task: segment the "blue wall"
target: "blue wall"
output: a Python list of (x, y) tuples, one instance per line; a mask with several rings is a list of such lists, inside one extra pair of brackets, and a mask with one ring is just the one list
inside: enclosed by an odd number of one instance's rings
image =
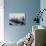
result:
[[(36, 17), (38, 15), (34, 14), (38, 11), (39, 11), (40, 7), (40, 0), (4, 0), (4, 16), (5, 14), (4, 19), (4, 30), (5, 34), (4, 32), (5, 38), (5, 40), (10, 41), (17, 41), (21, 38), (25, 36), (28, 32), (32, 30), (31, 27), (32, 29), (32, 24), (34, 24), (33, 20), (35, 16)], [(21, 13), (25, 13), (26, 17), (26, 25), (24, 26), (9, 26), (9, 22), (8, 19), (9, 13), (18, 13), (16, 12)]]

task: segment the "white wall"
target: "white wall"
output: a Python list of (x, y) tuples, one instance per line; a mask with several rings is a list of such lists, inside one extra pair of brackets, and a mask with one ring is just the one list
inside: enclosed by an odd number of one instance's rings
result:
[(0, 1), (0, 42), (4, 41), (4, 7), (3, 9), (4, 3), (3, 2), (5, 1), (1, 0)]

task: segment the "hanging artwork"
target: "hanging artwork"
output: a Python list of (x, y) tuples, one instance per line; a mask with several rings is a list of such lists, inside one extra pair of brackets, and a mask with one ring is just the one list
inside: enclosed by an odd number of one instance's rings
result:
[(25, 25), (25, 14), (23, 13), (10, 13), (9, 16), (9, 25), (15, 25), (13, 24), (18, 25)]

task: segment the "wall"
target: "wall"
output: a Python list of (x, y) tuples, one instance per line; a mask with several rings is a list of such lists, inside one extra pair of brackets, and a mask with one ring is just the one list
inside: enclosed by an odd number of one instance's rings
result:
[[(10, 41), (17, 41), (21, 38), (25, 36), (28, 32), (32, 30), (31, 27), (32, 29), (32, 23), (35, 24), (33, 21), (34, 17), (38, 16), (36, 14), (34, 14), (40, 10), (40, 0), (4, 0), (4, 30), (5, 40)], [(17, 25), (13, 26), (9, 26), (9, 22), (8, 19), (9, 13), (18, 13), (16, 12), (21, 13), (25, 13), (26, 17), (26, 25), (24, 26), (15, 26)]]

